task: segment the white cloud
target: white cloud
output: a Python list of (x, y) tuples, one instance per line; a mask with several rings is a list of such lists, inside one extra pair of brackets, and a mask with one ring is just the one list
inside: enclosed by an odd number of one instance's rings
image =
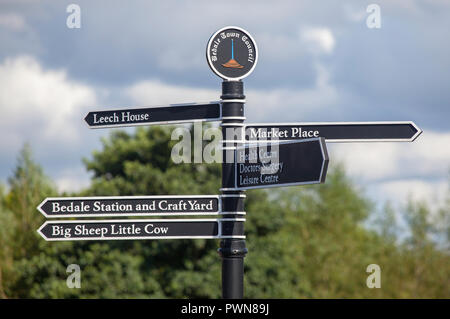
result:
[[(28, 56), (21, 56), (13, 58), (7, 58), (0, 65), (0, 146), (2, 150), (0, 159), (6, 163), (13, 163), (19, 149), (26, 141), (31, 143), (37, 162), (43, 166), (44, 170), (55, 182), (59, 190), (70, 191), (76, 191), (88, 185), (89, 177), (80, 161), (81, 158), (87, 156), (98, 143), (98, 138), (101, 132), (89, 130), (83, 122), (83, 118), (89, 108), (96, 108), (97, 99), (93, 89), (88, 86), (71, 80), (64, 70), (51, 70), (43, 68), (35, 58)], [(10, 168), (6, 166), (1, 168), (2, 179), (10, 172)]]
[(298, 33), (289, 34), (291, 33), (264, 32), (258, 35), (258, 43), (261, 51), (267, 59), (275, 61), (278, 64), (289, 63), (294, 60), (303, 59), (305, 55), (311, 54), (314, 56), (318, 56), (324, 54), (330, 54), (333, 52), (336, 42), (335, 37), (331, 29), (324, 27), (316, 27), (307, 26), (301, 27)]
[(180, 71), (193, 70), (197, 70), (204, 66), (205, 62), (204, 57), (200, 55), (196, 55), (192, 56), (188, 52), (184, 50), (172, 49), (167, 49), (163, 54), (158, 56), (158, 64), (161, 68), (169, 70)]
[(85, 171), (81, 164), (78, 168), (72, 167), (65, 169), (60, 172), (57, 177), (54, 178), (57, 189), (61, 192), (65, 191), (68, 192), (74, 192), (82, 190), (90, 185), (90, 179), (89, 175)]
[(366, 17), (367, 15), (366, 11), (366, 7), (362, 5), (355, 6), (349, 3), (344, 3), (342, 9), (343, 7), (344, 14), (349, 20), (355, 22), (359, 22), (363, 21)]
[(412, 143), (404, 142), (344, 143), (328, 144), (333, 156), (344, 161), (349, 168), (351, 168), (351, 172), (359, 177), (366, 182), (377, 182), (389, 179), (401, 178), (407, 176), (410, 178), (420, 177), (425, 178), (446, 179), (450, 166), (450, 133), (440, 133), (427, 130)]
[(147, 81), (139, 82), (125, 89), (126, 95), (133, 99), (136, 104), (151, 106), (160, 105), (165, 105), (181, 103), (196, 102), (201, 102), (216, 101), (220, 99), (217, 90), (204, 89), (166, 84), (157, 80), (151, 80)]
[(383, 202), (388, 200), (399, 205), (404, 206), (406, 205), (409, 198), (427, 202), (434, 212), (438, 209), (444, 200), (448, 191), (448, 184), (446, 180), (442, 180), (428, 181), (420, 179), (401, 179), (399, 180), (391, 181), (374, 184), (371, 191), (375, 198), (380, 198)]
[[(311, 88), (290, 89), (278, 88), (270, 90), (266, 90), (250, 89), (245, 91), (248, 102), (246, 106), (246, 117), (253, 121), (263, 121), (271, 118), (275, 118), (286, 121), (293, 121), (292, 117), (288, 116), (283, 119), (279, 117), (285, 114), (296, 114), (300, 108), (304, 115), (331, 104), (339, 101), (339, 95), (335, 87), (330, 84), (328, 71), (320, 64), (316, 62), (316, 67), (317, 73), (315, 86)], [(216, 90), (167, 84), (157, 80), (150, 80), (136, 83), (125, 89), (126, 95), (132, 99), (136, 104), (144, 106), (150, 106), (174, 104), (179, 103), (216, 101), (220, 99), (220, 90)], [(283, 105), (283, 112), (280, 112), (279, 105)]]
[(328, 72), (317, 62), (316, 67), (317, 72), (315, 86), (310, 88), (288, 89), (280, 88), (269, 90), (259, 90), (249, 89), (246, 93), (248, 102), (246, 110), (249, 120), (256, 121), (261, 121), (274, 120), (288, 122), (297, 121), (301, 119), (294, 118), (301, 112), (303, 117), (307, 117), (310, 113), (315, 113), (319, 110), (333, 105), (339, 101), (340, 95), (334, 86), (330, 84), (328, 80), (329, 76)]
[(324, 53), (329, 54), (333, 52), (335, 45), (335, 38), (332, 32), (329, 28), (323, 27), (305, 27), (300, 32), (300, 37), (302, 41), (306, 44), (308, 49), (314, 53), (319, 54)]
[(414, 142), (346, 143), (328, 143), (328, 148), (330, 152), (330, 162), (342, 161), (346, 167), (349, 175), (353, 177), (355, 182), (365, 188), (369, 197), (376, 200), (379, 205), (389, 200), (399, 208), (406, 205), (408, 198), (426, 201), (433, 210), (437, 209), (442, 203), (448, 190), (450, 163), (450, 133), (439, 133), (426, 130)]
[(278, 64), (285, 63), (302, 56), (304, 48), (302, 47), (301, 43), (295, 35), (272, 32), (265, 31), (267, 32), (261, 32), (258, 36), (258, 47), (267, 59), (269, 61), (277, 61)]
[(69, 80), (64, 70), (44, 70), (34, 58), (27, 56), (20, 56), (13, 58), (7, 58), (0, 66), (0, 107), (1, 115), (0, 119), (1, 147), (9, 146), (11, 141), (19, 137), (24, 138), (28, 133), (28, 138), (40, 138), (50, 141), (78, 142), (79, 134), (76, 129), (81, 121), (86, 107), (96, 105), (96, 95), (92, 89), (82, 84)]
[(27, 25), (23, 16), (15, 13), (0, 13), (0, 27), (4, 27), (9, 29), (13, 31), (20, 31), (25, 29)]

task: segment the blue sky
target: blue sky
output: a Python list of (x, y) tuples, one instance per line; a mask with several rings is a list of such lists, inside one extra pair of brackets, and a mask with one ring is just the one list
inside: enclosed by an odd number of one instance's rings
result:
[[(376, 201), (391, 200), (402, 206), (409, 195), (417, 199), (426, 199), (433, 204), (439, 203), (447, 191), (450, 162), (450, 43), (447, 38), (450, 27), (450, 2), (442, 0), (402, 1), (220, 1), (33, 1), (1, 0), (0, 8), (0, 180), (5, 182), (15, 164), (18, 151), (26, 141), (32, 145), (36, 159), (62, 190), (77, 190), (89, 184), (89, 177), (80, 160), (100, 148), (100, 137), (108, 134), (110, 130), (89, 130), (81, 120), (89, 110), (215, 100), (219, 98), (221, 80), (210, 71), (205, 60), (205, 48), (210, 35), (220, 28), (229, 25), (241, 26), (250, 32), (258, 44), (259, 60), (254, 72), (244, 81), (247, 95), (246, 114), (248, 122), (339, 121), (377, 121), (412, 120), (425, 131), (415, 143), (366, 143), (329, 145), (331, 162), (344, 162), (358, 186)], [(66, 8), (73, 2), (81, 7), (81, 29), (68, 29)], [(379, 4), (381, 11), (381, 29), (369, 29), (366, 24), (368, 4)]]

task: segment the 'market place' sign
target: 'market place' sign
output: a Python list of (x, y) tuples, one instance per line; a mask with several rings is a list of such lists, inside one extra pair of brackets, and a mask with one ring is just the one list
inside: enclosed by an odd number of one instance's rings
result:
[(286, 141), (291, 140), (298, 140), (319, 137), (323, 137), (328, 142), (343, 142), (398, 141), (410, 142), (415, 140), (423, 131), (413, 122), (409, 121), (391, 121), (389, 122), (340, 122), (306, 123), (272, 123), (250, 124), (245, 125), (245, 141), (253, 141), (257, 140), (261, 141), (276, 140)]

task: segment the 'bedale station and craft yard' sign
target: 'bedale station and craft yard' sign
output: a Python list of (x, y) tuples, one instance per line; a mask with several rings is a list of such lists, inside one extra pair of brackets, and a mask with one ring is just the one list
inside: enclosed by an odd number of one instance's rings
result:
[[(224, 261), (223, 267), (223, 295), (232, 298), (242, 297), (243, 259), (246, 253), (244, 227), (244, 190), (250, 189), (321, 183), (325, 182), (328, 163), (326, 142), (414, 141), (422, 132), (413, 122), (344, 122), (243, 124), (244, 105), (243, 84), (241, 80), (253, 71), (258, 60), (258, 50), (255, 41), (247, 31), (237, 27), (226, 27), (213, 34), (207, 45), (206, 55), (208, 64), (212, 71), (224, 80), (222, 84), (222, 100), (214, 102), (181, 104), (155, 107), (126, 108), (111, 110), (90, 111), (84, 119), (89, 128), (107, 128), (131, 126), (171, 124), (201, 121), (222, 121), (222, 125), (244, 130), (231, 141), (223, 141), (224, 152), (230, 152), (235, 157), (232, 166), (222, 165), (222, 195), (71, 197), (47, 198), (37, 208), (46, 218), (77, 218), (168, 216), (219, 215), (214, 219), (127, 219), (55, 220), (47, 221), (37, 230), (46, 241), (87, 240), (130, 240), (204, 238), (215, 239), (220, 238), (224, 244), (220, 250)], [(224, 247), (233, 247), (235, 240), (245, 243), (242, 249), (221, 250)], [(229, 261), (238, 262), (242, 264), (231, 265)], [(230, 280), (234, 285), (226, 284)], [(225, 254), (229, 254), (227, 261)]]
[(212, 215), (219, 214), (221, 210), (221, 206), (220, 197), (216, 195), (210, 196), (204, 195), (202, 196), (130, 196), (96, 197), (87, 197), (73, 198), (69, 197), (47, 198), (38, 206), (38, 210), (45, 216), (49, 218), (68, 217), (94, 217), (117, 216), (153, 216), (176, 215)]

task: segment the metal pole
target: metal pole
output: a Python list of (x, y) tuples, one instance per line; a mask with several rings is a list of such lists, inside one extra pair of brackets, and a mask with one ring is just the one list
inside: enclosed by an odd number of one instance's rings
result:
[[(234, 157), (234, 148), (239, 144), (235, 141), (241, 139), (244, 118), (244, 106), (243, 81), (222, 81), (222, 127), (223, 139), (222, 186), (221, 190), (222, 194), (222, 211), (227, 214), (222, 216), (228, 218), (239, 217), (244, 213), (244, 192), (234, 190), (235, 184)], [(243, 298), (244, 290), (244, 258), (247, 252), (245, 239), (222, 239), (218, 251), (222, 259), (222, 297), (225, 299), (239, 299)], [(237, 134), (229, 134), (231, 130)]]

